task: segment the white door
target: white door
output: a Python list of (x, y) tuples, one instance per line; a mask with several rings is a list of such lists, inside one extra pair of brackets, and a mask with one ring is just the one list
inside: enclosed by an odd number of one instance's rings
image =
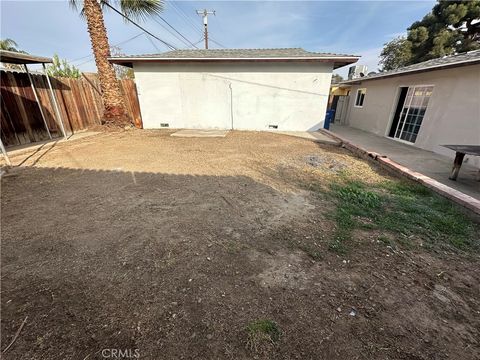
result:
[(418, 134), (427, 108), (428, 103), (433, 91), (433, 86), (412, 86), (414, 87), (409, 87), (398, 123), (394, 134), (394, 138), (400, 139), (408, 142), (415, 143)]

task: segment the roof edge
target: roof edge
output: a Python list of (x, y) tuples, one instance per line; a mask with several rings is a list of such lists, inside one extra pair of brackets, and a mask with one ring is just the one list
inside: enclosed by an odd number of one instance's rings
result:
[(380, 73), (376, 74), (377, 76), (358, 78), (341, 82), (340, 84), (350, 85), (359, 84), (365, 81), (370, 81), (383, 79), (392, 77), (396, 77), (404, 75), (434, 71), (449, 68), (459, 67), (471, 65), (480, 64), (480, 58), (474, 58), (453, 63), (439, 64), (417, 69), (411, 69), (402, 71), (394, 72), (387, 72), (384, 74)]
[(361, 58), (357, 56), (304, 56), (302, 57), (246, 57), (242, 58), (238, 57), (224, 58), (225, 57), (207, 58), (202, 57), (182, 58), (150, 57), (108, 57), (108, 61), (114, 64), (125, 65), (123, 66), (133, 67), (133, 63), (144, 62), (159, 62), (163, 63), (182, 62), (186, 63), (191, 62), (205, 63), (208, 62), (329, 62), (334, 63), (334, 69), (356, 62)]
[(25, 53), (11, 51), (5, 50), (0, 50), (0, 61), (5, 63), (22, 64), (33, 64), (48, 63), (52, 63), (52, 59), (47, 57), (39, 56), (34, 55)]
[(354, 59), (358, 60), (361, 56), (318, 56), (286, 57), (230, 57), (232, 58), (218, 57), (214, 58), (214, 57), (209, 58), (203, 57), (189, 57), (191, 58), (181, 57), (174, 58), (166, 57), (148, 57), (144, 56), (136, 57), (128, 57), (108, 57), (108, 61), (142, 61), (146, 60), (151, 61), (194, 61), (225, 60), (230, 61), (237, 60), (235, 61), (252, 60), (300, 60), (305, 59), (312, 60), (333, 59), (331, 60), (346, 59)]

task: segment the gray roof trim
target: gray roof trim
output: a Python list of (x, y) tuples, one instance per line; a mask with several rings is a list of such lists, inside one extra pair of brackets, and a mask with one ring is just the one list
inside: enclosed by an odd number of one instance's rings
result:
[(356, 62), (359, 58), (359, 56), (338, 54), (308, 52), (300, 48), (292, 48), (290, 49), (231, 49), (193, 50), (176, 50), (158, 54), (141, 55), (114, 57), (108, 57), (109, 61), (116, 64), (131, 66), (135, 62), (145, 62), (149, 61), (160, 62), (231, 62), (235, 61), (260, 62), (296, 62), (300, 61), (327, 62), (333, 62), (337, 67)]
[(330, 60), (353, 59), (358, 60), (360, 57), (352, 56), (324, 56), (304, 57), (306, 56), (298, 57), (233, 57), (229, 58), (223, 57), (216, 57), (208, 58), (204, 57), (188, 58), (154, 57), (135, 57), (109, 57), (108, 60), (112, 62), (119, 61), (199, 61), (224, 60), (231, 61), (236, 60), (240, 61), (247, 60), (309, 60)]
[(4, 50), (0, 50), (0, 61), (4, 63), (21, 64), (31, 64), (48, 63), (52, 63), (52, 59), (50, 58), (28, 54), (10, 51)]
[(365, 81), (367, 81), (412, 74), (440, 70), (450, 68), (480, 64), (480, 50), (473, 51), (431, 60), (390, 71), (370, 75), (360, 78), (344, 81), (340, 84), (359, 84)]

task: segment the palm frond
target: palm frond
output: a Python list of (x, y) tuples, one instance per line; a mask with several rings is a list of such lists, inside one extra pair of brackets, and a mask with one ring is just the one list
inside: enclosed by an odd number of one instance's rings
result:
[(140, 20), (144, 21), (150, 16), (158, 15), (163, 11), (164, 7), (164, 0), (118, 0), (120, 4), (120, 8), (122, 12), (128, 17), (132, 19)]
[(83, 1), (79, 0), (68, 0), (70, 8), (74, 10), (75, 11), (79, 11), (79, 14), (82, 19), (86, 18), (85, 17), (83, 5)]
[(17, 48), (18, 46), (18, 45), (13, 39), (7, 38), (6, 39), (0, 40), (0, 48), (1, 50), (5, 50), (19, 52)]

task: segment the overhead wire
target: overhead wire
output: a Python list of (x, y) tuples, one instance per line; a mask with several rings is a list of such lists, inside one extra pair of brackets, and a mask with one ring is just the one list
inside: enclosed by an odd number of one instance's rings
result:
[[(200, 25), (189, 15), (179, 6), (173, 2), (172, 1), (168, 1), (172, 6), (172, 7), (184, 20), (187, 24), (191, 26), (194, 30), (199, 32), (204, 37), (204, 32)], [(226, 46), (213, 39), (210, 35), (209, 40), (214, 43), (223, 48), (227, 48)], [(194, 11), (193, 7), (192, 9), (192, 13)], [(198, 41), (195, 45), (199, 43)]]
[(172, 9), (178, 14), (181, 19), (195, 31), (201, 34), (203, 34), (203, 30), (199, 27), (197, 23), (190, 18), (182, 9), (173, 2), (172, 1), (168, 1), (168, 3), (172, 5)]
[[(130, 38), (120, 42), (112, 45), (112, 47), (121, 45), (133, 40), (145, 34), (146, 33), (142, 32)], [(78, 61), (81, 60), (95, 56), (92, 54), (90, 54), (85, 56), (71, 60), (68, 61), (69, 63), (73, 63)]]
[[(194, 43), (193, 43), (181, 33), (165, 19), (162, 16), (158, 15), (157, 16), (165, 23), (179, 35), (183, 39), (178, 39), (180, 40), (185, 44), (188, 46), (196, 47)], [(154, 18), (152, 19), (168, 31), (173, 35), (175, 36), (172, 32), (165, 28), (159, 21)], [(181, 40), (184, 39), (185, 41)], [(179, 38), (177, 37), (176, 37), (177, 39)]]
[(122, 17), (126, 20), (142, 30), (149, 35), (159, 41), (166, 46), (171, 50), (177, 50), (177, 48), (173, 45), (155, 35), (134, 21), (117, 9), (108, 3), (102, 0), (102, 4), (106, 6)]
[(227, 48), (227, 47), (216, 41), (211, 37), (207, 38), (210, 39), (208, 40), (216, 44), (225, 49)]

